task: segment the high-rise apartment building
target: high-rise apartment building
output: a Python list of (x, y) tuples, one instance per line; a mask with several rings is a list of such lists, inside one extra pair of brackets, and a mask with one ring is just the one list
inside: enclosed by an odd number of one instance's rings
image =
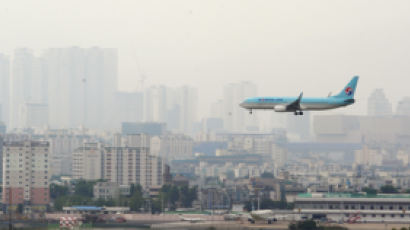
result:
[(286, 124), (287, 128), (287, 135), (290, 140), (303, 141), (309, 141), (310, 135), (310, 111), (305, 111), (303, 116), (295, 116), (292, 114), (286, 114), (287, 116)]
[(142, 122), (143, 118), (143, 93), (139, 92), (117, 92), (115, 95), (115, 99), (116, 115), (114, 119), (119, 125), (122, 122)]
[(140, 184), (145, 189), (155, 186), (161, 186), (162, 184), (163, 171), (164, 165), (161, 158), (149, 154), (149, 148), (141, 147), (104, 147), (104, 168), (103, 170), (104, 178), (111, 182), (114, 182), (120, 185)]
[(52, 162), (50, 171), (52, 172), (52, 175), (72, 175), (72, 154), (77, 147), (81, 147), (84, 142), (88, 142), (91, 137), (84, 133), (80, 130), (63, 130), (46, 130), (43, 137), (46, 140), (50, 143), (51, 154), (50, 158)]
[(33, 141), (19, 141), (17, 142), (4, 142), (3, 147), (3, 204), (10, 205), (24, 204), (25, 205), (46, 205), (50, 202), (49, 195), (50, 166), (49, 155), (49, 142)]
[(97, 143), (84, 143), (82, 146), (74, 150), (72, 158), (72, 170), (73, 178), (76, 179), (93, 180), (97, 180), (102, 179), (103, 175), (102, 173), (103, 159), (103, 149), (101, 144)]
[(196, 88), (188, 87), (189, 86), (185, 86), (178, 88), (176, 92), (177, 93), (178, 103), (180, 106), (179, 129), (180, 132), (187, 133), (192, 133), (194, 130), (194, 123), (197, 122), (198, 99), (198, 93)]
[[(46, 73), (48, 77), (48, 90), (49, 100), (48, 100), (50, 115), (49, 114), (51, 128), (68, 128), (77, 127), (81, 125), (92, 128), (101, 128), (101, 123), (110, 128), (115, 127), (115, 114), (113, 108), (115, 92), (117, 91), (117, 53), (116, 49), (104, 49), (96, 47), (86, 49), (75, 47), (69, 48), (57, 48), (47, 50), (44, 55), (44, 59), (46, 63)], [(94, 118), (99, 117), (99, 119)]]
[(23, 104), (20, 108), (20, 113), (21, 119), (20, 123), (21, 123), (23, 128), (42, 127), (47, 127), (48, 125), (48, 116), (49, 112), (48, 109), (48, 105), (44, 103), (28, 103), (28, 102)]
[(383, 89), (375, 89), (372, 93), (368, 99), (367, 112), (368, 116), (391, 116), (392, 114), (392, 105), (391, 103), (385, 95)]
[(256, 114), (250, 116), (246, 110), (238, 106), (243, 100), (249, 97), (257, 96), (257, 89), (256, 85), (250, 82), (242, 82), (238, 83), (232, 83), (224, 87), (223, 99), (224, 105), (224, 124), (226, 130), (236, 132), (253, 131), (258, 128)]
[(34, 56), (31, 50), (23, 48), (15, 50), (12, 66), (11, 89), (10, 94), (10, 112), (11, 128), (23, 128), (21, 121), (22, 119), (20, 110), (25, 103), (46, 103), (48, 99), (47, 90), (47, 80), (45, 72), (45, 64), (43, 59)]
[(167, 89), (165, 86), (161, 85), (156, 85), (158, 86), (153, 86), (149, 88), (144, 91), (144, 121), (147, 122), (165, 122), (166, 120), (167, 98)]
[(8, 57), (2, 54), (0, 54), (0, 121), (3, 121), (8, 127), (9, 125), (9, 98), (10, 90), (9, 92), (10, 86), (10, 62)]
[(399, 101), (396, 112), (397, 115), (404, 116), (410, 116), (410, 97), (404, 97), (403, 99)]

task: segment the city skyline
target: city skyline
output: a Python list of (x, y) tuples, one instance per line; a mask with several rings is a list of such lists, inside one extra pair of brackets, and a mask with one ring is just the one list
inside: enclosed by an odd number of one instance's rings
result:
[[(71, 47), (67, 48), (51, 48), (44, 51), (42, 56), (36, 56), (31, 49), (24, 48), (15, 50), (13, 59), (1, 53), (3, 70), (0, 75), (2, 81), (10, 84), (11, 88), (4, 87), (5, 91), (0, 98), (2, 102), (2, 120), (9, 124), (9, 128), (28, 128), (33, 127), (70, 128), (82, 126), (89, 128), (100, 128), (112, 130), (118, 130), (122, 122), (161, 122), (167, 124), (169, 130), (192, 135), (203, 130), (203, 126), (209, 118), (221, 119), (224, 131), (244, 132), (253, 131), (270, 132), (272, 128), (285, 128), (291, 126), (292, 120), (288, 118), (289, 114), (282, 115), (267, 111), (263, 111), (250, 115), (236, 103), (246, 98), (257, 96), (260, 87), (257, 83), (248, 81), (233, 82), (222, 86), (222, 97), (210, 104), (201, 104), (202, 98), (207, 95), (199, 95), (197, 87), (183, 86), (173, 87), (163, 84), (142, 86), (143, 79), (139, 80), (140, 88), (132, 92), (123, 91), (118, 86), (119, 79), (118, 72), (118, 53), (116, 49), (96, 47), (90, 48)], [(403, 97), (396, 104), (392, 102), (383, 89), (377, 88), (367, 97), (367, 101), (359, 99), (353, 107), (366, 107), (367, 111), (359, 115), (408, 115), (408, 97)], [(313, 112), (311, 116), (333, 114), (343, 114), (354, 115), (349, 107), (329, 112)], [(94, 119), (101, 113), (100, 119)], [(10, 114), (11, 120), (6, 120)], [(307, 118), (307, 122), (312, 119)]]
[[(394, 105), (405, 96), (409, 96), (405, 84), (401, 84), (410, 74), (406, 61), (410, 52), (408, 26), (409, 16), (406, 10), (409, 6), (408, 1), (397, 1), (393, 4), (382, 1), (359, 1), (325, 2), (317, 0), (307, 2), (299, 1), (292, 3), (285, 1), (261, 1), (257, 3), (246, 1), (206, 2), (179, 0), (172, 3), (136, 1), (123, 1), (119, 3), (110, 3), (97, 1), (56, 3), (49, 0), (41, 0), (42, 4), (5, 2), (0, 21), (3, 31), (3, 41), (0, 45), (0, 52), (10, 55), (17, 47), (31, 47), (38, 54), (49, 47), (67, 47), (74, 46), (88, 48), (95, 46), (117, 48), (119, 52), (119, 85), (121, 90), (132, 91), (138, 87), (138, 81), (145, 75), (145, 85), (165, 84), (171, 86), (190, 85), (198, 88), (198, 94), (207, 96), (201, 98), (200, 104), (209, 104), (222, 96), (222, 86), (234, 82), (251, 80), (259, 86), (260, 96), (282, 95), (295, 96), (304, 91), (305, 95), (322, 96), (334, 91), (354, 74), (362, 76), (357, 96), (358, 102), (364, 101), (374, 88), (383, 88)], [(367, 108), (356, 105), (343, 113), (364, 114)], [(48, 5), (47, 9), (39, 6)], [(93, 9), (92, 13), (86, 9)]]

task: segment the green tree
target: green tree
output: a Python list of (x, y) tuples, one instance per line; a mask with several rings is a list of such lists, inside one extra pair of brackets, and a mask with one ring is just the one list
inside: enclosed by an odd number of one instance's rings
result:
[(282, 202), (280, 201), (274, 201), (270, 199), (263, 199), (260, 203), (260, 208), (263, 209), (283, 209), (287, 206), (283, 206)]
[[(104, 200), (106, 199), (99, 198), (101, 199), (93, 200), (92, 203), (93, 205), (101, 207), (102, 206), (106, 206), (110, 207), (115, 206), (117, 205), (115, 201), (112, 199)], [(125, 205), (118, 204), (118, 206), (123, 206)]]
[(318, 228), (315, 221), (311, 220), (305, 220), (307, 221), (302, 221), (298, 222), (297, 227), (297, 229), (304, 230), (314, 230), (318, 229)]
[(132, 184), (131, 183), (130, 189), (130, 193), (129, 197), (131, 197), (136, 193), (142, 193), (142, 189), (141, 185), (137, 184), (138, 185)]
[(197, 187), (189, 188), (187, 187), (189, 186), (184, 186), (180, 188), (180, 200), (182, 204), (182, 206), (187, 208), (192, 207), (192, 203), (196, 198), (197, 200)]
[(93, 196), (93, 187), (95, 184), (95, 182), (94, 181), (90, 181), (80, 180), (76, 182), (74, 190), (75, 190), (74, 194), (77, 195), (81, 196), (88, 197), (92, 198)]
[(61, 211), (64, 206), (83, 205), (93, 205), (94, 203), (95, 202), (91, 199), (93, 198), (77, 195), (69, 195), (67, 196), (62, 196), (55, 199), (54, 204), (54, 208), (57, 210)]
[(394, 187), (391, 185), (383, 185), (385, 186), (381, 186), (380, 191), (383, 193), (398, 193), (398, 190)]
[(180, 198), (179, 191), (178, 187), (174, 186), (173, 185), (169, 192), (169, 202), (173, 205), (175, 205), (175, 201), (176, 203), (179, 199)]
[(144, 200), (142, 190), (138, 189), (135, 189), (133, 192), (132, 196), (129, 199), (129, 206), (132, 212), (133, 211), (140, 211), (140, 209), (143, 205), (144, 204)]
[(63, 186), (55, 184), (51, 184), (50, 187), (50, 196), (52, 199), (56, 199), (58, 197), (64, 196), (68, 195), (69, 191), (69, 188), (67, 186)]
[(360, 191), (365, 192), (368, 194), (366, 195), (376, 195), (378, 191), (375, 189), (371, 187), (365, 187)]
[(151, 210), (152, 214), (158, 213), (162, 212), (161, 207), (162, 209), (162, 204), (160, 199), (152, 199), (151, 202)]

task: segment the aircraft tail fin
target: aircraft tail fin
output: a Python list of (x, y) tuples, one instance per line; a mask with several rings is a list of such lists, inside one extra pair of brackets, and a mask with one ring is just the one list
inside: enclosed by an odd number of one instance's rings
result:
[(353, 99), (356, 89), (357, 84), (359, 77), (360, 76), (354, 76), (351, 80), (343, 89), (340, 93), (334, 96), (335, 97), (340, 98)]

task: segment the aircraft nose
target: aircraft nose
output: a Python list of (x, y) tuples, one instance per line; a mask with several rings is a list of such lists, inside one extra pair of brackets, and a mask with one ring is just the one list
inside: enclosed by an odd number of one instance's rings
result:
[(245, 102), (242, 102), (238, 105), (243, 108), (245, 107)]

